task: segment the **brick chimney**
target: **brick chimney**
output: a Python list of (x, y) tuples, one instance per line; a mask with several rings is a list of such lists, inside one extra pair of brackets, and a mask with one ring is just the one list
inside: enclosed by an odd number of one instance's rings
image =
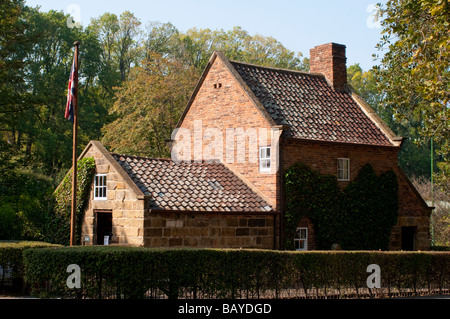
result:
[(327, 44), (319, 45), (310, 50), (310, 73), (322, 73), (333, 86), (336, 90), (342, 90), (347, 81), (345, 45), (333, 43), (329, 43)]

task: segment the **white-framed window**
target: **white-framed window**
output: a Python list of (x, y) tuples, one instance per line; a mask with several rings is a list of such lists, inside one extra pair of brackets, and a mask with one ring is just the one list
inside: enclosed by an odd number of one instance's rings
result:
[(94, 178), (94, 199), (97, 200), (105, 200), (107, 199), (106, 174), (96, 174)]
[(308, 228), (306, 227), (298, 227), (296, 230), (295, 234), (294, 239), (295, 250), (307, 250), (308, 248)]
[(337, 168), (338, 166), (337, 173), (337, 177), (338, 181), (349, 181), (350, 179), (350, 159), (348, 158), (338, 158), (338, 163)]
[(271, 168), (271, 150), (270, 146), (266, 146), (268, 147), (260, 147), (259, 152), (259, 158), (260, 168), (260, 172), (270, 172)]

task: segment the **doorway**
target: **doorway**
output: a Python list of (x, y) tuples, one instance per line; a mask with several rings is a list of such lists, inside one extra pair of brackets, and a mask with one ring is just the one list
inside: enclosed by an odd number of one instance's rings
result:
[(401, 228), (401, 249), (405, 251), (413, 251), (415, 248), (415, 241), (416, 227), (414, 226), (405, 226)]
[[(110, 240), (112, 236), (112, 211), (97, 211), (96, 214), (96, 230), (97, 228), (96, 237), (96, 244), (99, 245), (108, 245)], [(107, 236), (107, 238), (104, 237)]]

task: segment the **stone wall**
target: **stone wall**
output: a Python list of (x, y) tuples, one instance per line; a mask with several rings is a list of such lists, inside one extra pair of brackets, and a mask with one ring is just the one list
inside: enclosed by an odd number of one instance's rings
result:
[(174, 212), (152, 210), (146, 214), (144, 233), (144, 246), (151, 247), (180, 247), (203, 248), (207, 247), (214, 248), (249, 248), (274, 249), (274, 216), (257, 214), (253, 215), (221, 213), (181, 212)]
[(96, 211), (110, 211), (112, 214), (112, 231), (113, 235), (110, 241), (111, 244), (118, 244), (139, 246), (143, 245), (143, 241), (144, 209), (145, 209), (144, 200), (138, 200), (133, 192), (124, 181), (122, 177), (104, 156), (101, 151), (94, 146), (91, 146), (84, 155), (84, 157), (93, 157), (96, 164), (96, 174), (107, 174), (107, 200), (94, 200), (94, 183), (92, 183), (89, 202), (82, 225), (82, 241), (85, 235), (90, 237), (89, 245), (96, 244)]

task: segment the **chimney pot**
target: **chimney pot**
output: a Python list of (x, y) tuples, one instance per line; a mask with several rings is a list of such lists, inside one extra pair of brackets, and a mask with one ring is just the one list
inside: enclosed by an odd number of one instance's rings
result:
[(346, 46), (341, 44), (333, 43), (329, 43), (327, 44), (319, 45), (310, 50), (310, 73), (319, 73), (323, 74), (336, 90), (342, 90), (347, 82), (346, 59)]

